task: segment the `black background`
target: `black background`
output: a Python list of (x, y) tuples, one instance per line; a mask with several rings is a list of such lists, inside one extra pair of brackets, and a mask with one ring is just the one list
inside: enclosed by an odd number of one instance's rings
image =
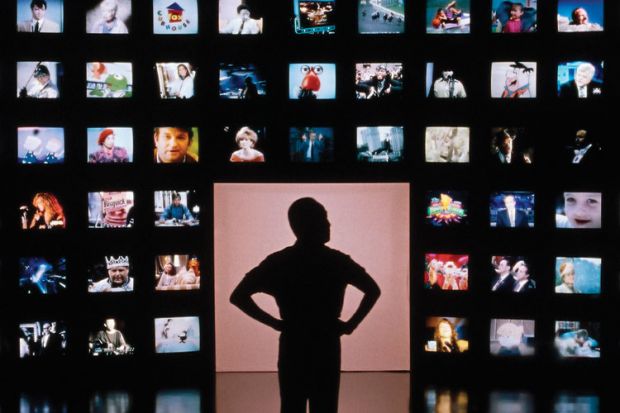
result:
[[(474, 409), (484, 408), (487, 391), (497, 388), (533, 390), (541, 411), (550, 411), (551, 394), (560, 389), (584, 389), (610, 396), (613, 381), (603, 379), (618, 367), (618, 188), (615, 164), (619, 147), (612, 106), (618, 95), (618, 5), (606, 0), (604, 33), (556, 33), (557, 1), (538, 1), (538, 33), (500, 36), (490, 32), (490, 1), (473, 1), (471, 35), (426, 35), (425, 2), (407, 0), (404, 35), (357, 35), (357, 3), (338, 1), (336, 34), (328, 36), (293, 35), (292, 2), (268, 2), (264, 12), (264, 34), (257, 36), (218, 35), (218, 1), (199, 1), (199, 35), (152, 35), (151, 2), (134, 0), (130, 35), (101, 36), (85, 34), (86, 3), (76, 0), (64, 0), (64, 33), (35, 35), (14, 32), (15, 0), (3, 5), (6, 24), (0, 26), (0, 104), (0, 154), (5, 176), (2, 215), (3, 252), (0, 308), (2, 312), (0, 360), (4, 402), (13, 407), (21, 390), (34, 389), (66, 396), (76, 411), (84, 411), (91, 390), (110, 388), (133, 390), (191, 386), (203, 389), (205, 410), (214, 410), (214, 382), (213, 233), (212, 186), (213, 182), (411, 182), (411, 229), (411, 261), (411, 310), (412, 409), (422, 408), (422, 390), (429, 385), (451, 385), (471, 389)], [(20, 256), (67, 256), (70, 287), (59, 296), (28, 297), (18, 291), (17, 261)], [(18, 360), (17, 324), (42, 319), (68, 322), (69, 348), (66, 358)], [(605, 95), (599, 100), (561, 100), (556, 97), (557, 63), (588, 58), (605, 61)], [(87, 256), (121, 252), (132, 256), (136, 290), (131, 294), (89, 295), (86, 289)], [(404, 94), (398, 101), (356, 101), (353, 87), (356, 62), (404, 62)], [(17, 165), (16, 128), (20, 126), (64, 126), (66, 154), (63, 166)], [(200, 163), (195, 165), (157, 165), (152, 162), (152, 127), (187, 123), (200, 128)], [(555, 256), (602, 256), (602, 294), (595, 297), (553, 294)], [(554, 320), (602, 321), (601, 359), (560, 361), (553, 357)], [(493, 318), (536, 319), (536, 357), (502, 360), (488, 355), (489, 321)], [(603, 230), (557, 230), (554, 224), (555, 198), (566, 189), (603, 192)], [(400, 164), (361, 164), (356, 161), (356, 126), (404, 125), (406, 160)], [(134, 190), (136, 226), (130, 229), (106, 230), (87, 229), (87, 193), (102, 190)], [(329, 62), (337, 63), (337, 95), (336, 100), (294, 101), (288, 100), (288, 63)], [(154, 256), (161, 254), (200, 251), (202, 279), (200, 291), (155, 293), (153, 286)], [(197, 189), (201, 198), (201, 222), (198, 228), (160, 229), (153, 227), (153, 190)], [(135, 356), (96, 360), (88, 356), (88, 320), (115, 316), (135, 324)], [(200, 315), (202, 343), (199, 354), (154, 355), (153, 321), (154, 317)], [(134, 163), (126, 165), (87, 165), (86, 127), (109, 126), (134, 127)], [(512, 101), (489, 98), (492, 61), (537, 61), (538, 98)], [(432, 294), (423, 289), (424, 254), (430, 252), (469, 253), (469, 291)], [(58, 100), (17, 100), (16, 61), (62, 61), (65, 75)], [(532, 255), (538, 287), (534, 294), (501, 296), (490, 293), (491, 255)], [(252, 102), (221, 100), (218, 95), (218, 69), (221, 62), (254, 63), (262, 67), (268, 82), (266, 98)], [(536, 195), (535, 229), (505, 230), (489, 228), (489, 194), (505, 190), (533, 191)], [(85, 99), (86, 62), (133, 62), (134, 90), (131, 99)], [(294, 126), (330, 126), (335, 128), (335, 162), (326, 164), (292, 164), (288, 159), (288, 129)], [(470, 164), (428, 164), (424, 162), (424, 128), (450, 125), (471, 127)], [(470, 353), (458, 356), (423, 353), (426, 316), (466, 316), (470, 322)], [(18, 205), (39, 191), (56, 193), (63, 198), (68, 227), (62, 231), (24, 232), (19, 229)], [(465, 61), (470, 72), (467, 100), (426, 100), (424, 85), (426, 61)], [(534, 166), (495, 166), (489, 158), (490, 129), (497, 126), (526, 127), (536, 147)], [(426, 191), (441, 189), (469, 191), (470, 217), (467, 227), (438, 229), (424, 225)], [(267, 126), (267, 164), (229, 164), (230, 142), (222, 141), (222, 127), (240, 124)], [(154, 67), (156, 62), (192, 61), (197, 65), (196, 96), (189, 101), (159, 100)], [(605, 162), (595, 167), (563, 164), (556, 157), (578, 128), (598, 129), (605, 152)], [(136, 411), (151, 411), (152, 395), (137, 400)]]

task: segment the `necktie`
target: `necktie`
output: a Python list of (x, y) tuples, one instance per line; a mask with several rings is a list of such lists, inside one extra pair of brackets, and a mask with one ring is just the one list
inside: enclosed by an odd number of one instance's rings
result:
[(39, 27), (39, 23), (37, 20), (34, 27), (34, 32), (39, 32), (40, 26)]
[(245, 21), (242, 21), (238, 34), (242, 34), (243, 29), (244, 27)]
[(515, 213), (514, 209), (510, 209), (509, 211), (509, 215), (510, 225), (511, 227), (515, 227)]
[(310, 141), (308, 147), (308, 149), (306, 155), (307, 159), (312, 159), (312, 147), (313, 143), (314, 142)]

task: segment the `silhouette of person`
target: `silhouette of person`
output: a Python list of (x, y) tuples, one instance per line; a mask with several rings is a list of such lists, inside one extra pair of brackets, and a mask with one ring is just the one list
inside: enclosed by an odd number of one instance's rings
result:
[[(305, 413), (308, 400), (311, 413), (336, 413), (338, 409), (341, 352), (340, 335), (351, 334), (368, 314), (380, 296), (380, 289), (368, 273), (347, 255), (324, 245), (330, 240), (330, 224), (324, 206), (312, 198), (301, 198), (292, 203), (288, 211), (289, 223), (297, 239), (295, 244), (272, 254), (248, 273), (232, 293), (230, 301), (252, 318), (280, 332), (278, 368), (281, 403), (281, 413)], [(347, 322), (340, 319), (346, 288), (349, 283), (365, 294), (352, 317)], [(257, 293), (264, 293), (274, 297), (279, 308), (280, 320), (259, 307), (251, 296)]]

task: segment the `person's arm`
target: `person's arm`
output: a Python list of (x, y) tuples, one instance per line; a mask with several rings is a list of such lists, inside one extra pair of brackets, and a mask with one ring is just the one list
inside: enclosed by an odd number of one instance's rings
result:
[(161, 221), (166, 221), (164, 220), (170, 219), (171, 211), (171, 210), (170, 206), (169, 206), (165, 208), (160, 218)]
[(187, 207), (188, 206), (183, 206), (183, 213), (186, 220), (194, 220), (194, 218), (190, 211)]
[(40, 216), (40, 213), (37, 211), (33, 216), (33, 217), (30, 224), (28, 228), (30, 229), (34, 228)]
[(163, 285), (165, 274), (163, 271), (160, 275), (159, 281), (158, 282), (156, 288), (160, 288), (164, 286)]
[(180, 98), (187, 99), (193, 97), (194, 93), (194, 78), (193, 78), (190, 73), (187, 78), (182, 81), (179, 89), (179, 93), (178, 97)]
[(460, 84), (459, 91), (457, 95), (460, 98), (466, 98), (467, 96), (463, 83), (461, 82)]
[(118, 155), (120, 162), (126, 163), (124, 162), (129, 162), (129, 158), (128, 153), (126, 149), (122, 147), (118, 147)]
[(236, 20), (235, 19), (231, 19), (225, 27), (220, 32), (220, 34), (233, 34), (234, 32), (235, 22)]
[(282, 331), (283, 325), (283, 321), (276, 318), (259, 307), (251, 296), (264, 290), (259, 287), (261, 275), (265, 274), (263, 263), (249, 273), (245, 277), (234, 290), (230, 297), (230, 302), (241, 310), (246, 314), (256, 320), (278, 331)]
[(119, 330), (119, 338), (120, 344), (119, 348), (123, 348), (123, 349), (127, 347), (127, 344), (122, 333)]
[(354, 286), (362, 292), (364, 296), (355, 312), (349, 320), (342, 323), (342, 334), (350, 334), (354, 331), (370, 312), (379, 298), (381, 291), (378, 285), (364, 269), (353, 261), (351, 261), (351, 269), (354, 275), (350, 281), (350, 284)]

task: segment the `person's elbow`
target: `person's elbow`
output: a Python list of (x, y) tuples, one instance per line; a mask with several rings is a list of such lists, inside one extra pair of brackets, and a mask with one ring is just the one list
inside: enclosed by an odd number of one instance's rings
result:
[(242, 301), (241, 296), (241, 295), (238, 289), (235, 289), (232, 293), (229, 298), (229, 302), (234, 305), (238, 307), (240, 306)]
[(370, 299), (371, 298), (374, 302), (378, 300), (381, 295), (381, 290), (377, 283), (373, 283), (370, 287), (366, 292), (366, 293)]
[(243, 289), (237, 287), (232, 293), (229, 299), (230, 303), (236, 306), (237, 307), (241, 308), (245, 307), (245, 305), (250, 298), (250, 295), (246, 293)]

